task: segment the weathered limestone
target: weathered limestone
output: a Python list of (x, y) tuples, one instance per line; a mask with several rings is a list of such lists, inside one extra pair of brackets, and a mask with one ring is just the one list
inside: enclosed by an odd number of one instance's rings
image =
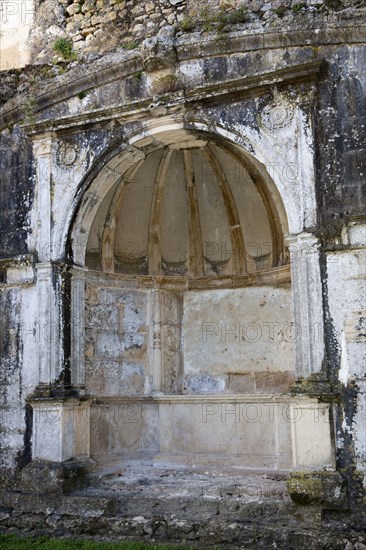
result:
[(28, 42), (28, 37), (34, 22), (35, 9), (33, 0), (26, 0), (22, 2), (14, 2), (6, 1), (1, 3), (0, 12), (0, 46), (1, 50), (0, 61), (0, 71), (21, 67), (23, 67), (29, 63), (31, 58), (31, 49)]
[(321, 472), (313, 473), (296, 472), (292, 473), (288, 478), (287, 482), (291, 498), (296, 502), (307, 505), (321, 504), (326, 505), (328, 509), (341, 509), (347, 507), (347, 490), (344, 481), (338, 472), (330, 472), (325, 471)]
[(179, 466), (232, 466), (238, 468), (259, 468), (264, 470), (319, 469), (326, 467), (331, 470), (335, 467), (334, 451), (330, 429), (330, 409), (328, 405), (318, 403), (316, 399), (276, 397), (248, 394), (239, 396), (207, 396), (157, 395), (152, 398), (112, 398), (98, 399), (91, 407), (91, 457), (99, 463), (118, 459), (123, 465), (133, 458), (146, 459), (155, 464), (175, 464)]
[[(208, 9), (205, 1), (179, 0), (172, 2), (150, 1), (143, 8), (137, 0), (130, 2), (110, 2), (106, 5), (76, 1), (69, 5), (61, 0), (49, 1), (38, 6), (33, 0), (28, 0), (19, 4), (5, 1), (0, 12), (2, 29), (1, 34), (2, 53), (0, 68), (4, 70), (27, 65), (33, 58), (38, 61), (51, 61), (55, 55), (54, 46), (57, 39), (70, 37), (78, 55), (97, 52), (105, 52), (120, 44), (128, 48), (133, 47), (136, 40), (142, 42), (148, 35), (155, 42), (155, 36), (169, 24), (182, 34), (194, 30), (229, 32), (236, 29), (238, 24), (251, 30), (272, 27), (276, 30), (286, 25), (304, 27), (304, 19), (311, 28), (314, 17), (322, 16), (325, 10), (328, 15), (345, 12), (346, 18), (350, 9), (355, 13), (362, 5), (346, 0), (333, 5), (323, 0), (311, 0), (302, 3), (282, 1), (271, 2), (234, 0), (230, 1), (212, 0)], [(109, 33), (110, 39), (108, 43), (101, 38), (104, 33)], [(36, 47), (32, 48), (31, 41)]]
[(322, 369), (324, 357), (322, 308), (322, 292), (320, 276), (320, 259), (318, 250), (319, 244), (313, 235), (301, 234), (288, 239), (291, 258), (292, 279), (294, 291), (293, 295), (294, 301), (294, 314), (297, 343), (296, 349), (297, 353), (296, 364), (298, 378), (307, 377), (314, 373), (319, 373)]
[(299, 469), (321, 469), (326, 468), (330, 469), (335, 467), (335, 459), (332, 433), (331, 414), (331, 408), (329, 404), (319, 403), (310, 399), (299, 399), (299, 401), (290, 405), (289, 421), (291, 426), (293, 461), (293, 467)]
[[(294, 377), (295, 349), (298, 339), (294, 326), (291, 308), (291, 289), (277, 289), (269, 286), (264, 289), (260, 287), (254, 287), (237, 290), (210, 290), (188, 293), (184, 298), (183, 334), (184, 380), (186, 391), (190, 393), (212, 393), (229, 391), (231, 379), (235, 374), (236, 382), (240, 388), (239, 377), (252, 377), (260, 393), (261, 379), (264, 373), (289, 373), (289, 378)], [(277, 391), (274, 384), (271, 391)]]
[(75, 313), (71, 322), (72, 324), (71, 347), (72, 351), (71, 364), (71, 384), (75, 387), (83, 388), (85, 385), (85, 271), (81, 269), (75, 268), (72, 271), (71, 286), (71, 300), (72, 308)]
[(179, 295), (159, 290), (150, 291), (148, 298), (149, 318), (148, 322), (149, 326), (149, 355), (148, 359), (149, 369), (149, 374), (145, 383), (145, 392), (149, 394), (151, 391), (158, 394), (162, 392), (175, 393), (179, 392), (181, 384), (181, 372), (183, 368), (181, 354), (182, 299)]
[(145, 70), (149, 72), (171, 67), (176, 62), (176, 54), (174, 46), (174, 31), (170, 26), (161, 30), (159, 34), (151, 38), (146, 39), (142, 42), (141, 49), (142, 62)]
[(89, 405), (88, 401), (80, 401), (76, 399), (58, 400), (41, 399), (30, 401), (33, 411), (33, 438), (32, 455), (34, 459), (47, 460), (53, 462), (62, 462), (71, 459), (84, 459), (89, 458), (90, 452), (90, 437), (89, 432), (90, 418)]
[[(363, 474), (365, 484), (366, 457), (365, 422), (365, 379), (366, 353), (365, 330), (365, 305), (366, 227), (364, 223), (354, 222), (343, 228), (342, 238), (343, 247), (338, 251), (330, 251), (326, 254), (327, 262), (329, 306), (329, 314), (332, 318), (334, 330), (334, 342), (340, 357), (340, 368), (338, 374), (339, 382), (344, 386), (355, 385), (358, 389), (356, 414), (352, 420), (344, 419), (345, 428), (346, 432), (352, 431), (357, 451), (357, 467)], [(343, 246), (348, 245), (347, 250)]]
[[(51, 60), (56, 36), (71, 40), (59, 43), (69, 57), (60, 64), (38, 68), (7, 76), (4, 98), (16, 94), (1, 110), (1, 203), (0, 314), (1, 386), (2, 516), (8, 526), (29, 527), (36, 516), (47, 529), (182, 541), (193, 539), (228, 546), (259, 545), (247, 531), (249, 518), (261, 537), (262, 547), (309, 547), (309, 531), (316, 529), (315, 543), (333, 547), (335, 527), (348, 536), (355, 524), (362, 533), (365, 468), (365, 382), (364, 327), (365, 225), (363, 205), (364, 111), (364, 27), (360, 24), (363, 11), (340, 2), (337, 14), (324, 15), (330, 4), (246, 3), (247, 15), (234, 3), (169, 2), (75, 3), (71, 6), (64, 2), (48, 15), (43, 5), (31, 34), (34, 60)], [(240, 472), (240, 486), (245, 488), (249, 469), (261, 469), (257, 476), (280, 481), (273, 503), (267, 490), (252, 498), (234, 493), (224, 503), (219, 483), (228, 467)], [(201, 492), (192, 488), (200, 468), (212, 475), (213, 495), (206, 516)], [(122, 496), (114, 496), (123, 473), (137, 467), (133, 484), (121, 483)], [(137, 485), (146, 466), (151, 484), (141, 500)], [(180, 469), (192, 480), (184, 497), (175, 477)], [(171, 499), (160, 483), (163, 477), (172, 476)], [(39, 487), (60, 501), (46, 503)], [(95, 474), (85, 478), (85, 470), (94, 466)], [(145, 37), (141, 51), (134, 46)]]

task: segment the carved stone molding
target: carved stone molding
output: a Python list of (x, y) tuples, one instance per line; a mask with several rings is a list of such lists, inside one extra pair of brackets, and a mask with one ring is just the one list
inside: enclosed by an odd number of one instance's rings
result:
[(172, 393), (176, 392), (179, 384), (180, 358), (180, 349), (182, 306), (179, 295), (161, 290), (153, 290), (149, 296), (149, 327), (150, 334), (149, 339), (150, 343), (149, 348), (149, 368), (151, 388), (145, 388), (147, 394), (151, 389), (153, 395), (158, 395), (165, 391)]

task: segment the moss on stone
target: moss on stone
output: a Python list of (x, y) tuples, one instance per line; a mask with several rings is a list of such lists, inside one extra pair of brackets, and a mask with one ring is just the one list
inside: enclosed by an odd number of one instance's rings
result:
[(346, 484), (339, 472), (323, 470), (324, 471), (306, 471), (292, 472), (287, 479), (287, 486), (291, 497), (294, 502), (301, 505), (318, 505), (330, 509), (347, 509), (348, 504)]
[(178, 80), (176, 76), (171, 74), (167, 74), (155, 80), (152, 87), (154, 95), (158, 95), (174, 91), (176, 90)]

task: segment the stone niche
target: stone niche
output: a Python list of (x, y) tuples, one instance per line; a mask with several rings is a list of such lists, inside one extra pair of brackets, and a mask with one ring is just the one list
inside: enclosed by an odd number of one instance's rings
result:
[[(154, 463), (193, 465), (224, 465), (278, 469), (333, 465), (328, 406), (318, 406), (316, 400), (302, 398), (295, 403), (286, 394), (295, 379), (297, 333), (293, 315), (291, 282), (288, 254), (284, 241), (287, 225), (283, 207), (252, 162), (248, 162), (239, 149), (219, 141), (211, 141), (197, 133), (183, 131), (166, 135), (160, 147), (152, 147), (145, 156), (133, 164), (108, 191), (93, 219), (86, 247), (85, 298), (85, 379), (87, 391), (92, 397), (90, 420), (91, 429), (90, 444), (91, 456), (100, 464), (116, 459), (124, 461), (148, 460)], [(311, 417), (321, 414), (323, 421), (315, 434), (322, 446), (315, 445)], [(121, 161), (114, 159), (117, 172)]]

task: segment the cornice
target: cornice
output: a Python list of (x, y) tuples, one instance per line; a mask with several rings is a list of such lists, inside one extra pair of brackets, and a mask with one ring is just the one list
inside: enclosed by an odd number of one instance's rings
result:
[(164, 107), (164, 114), (170, 114), (184, 110), (190, 104), (197, 104), (201, 105), (210, 104), (216, 101), (232, 101), (261, 92), (274, 85), (296, 83), (296, 82), (314, 80), (319, 74), (323, 60), (317, 58), (309, 62), (294, 65), (273, 71), (265, 72), (254, 75), (204, 85), (163, 95), (159, 97), (158, 103), (153, 103), (150, 97), (123, 103), (112, 107), (94, 109), (90, 111), (85, 111), (76, 115), (69, 115), (41, 121), (33, 124), (23, 124), (23, 128), (29, 135), (42, 134), (46, 132), (82, 127), (86, 125), (115, 121), (121, 123), (143, 119), (156, 115), (160, 107)]
[(321, 27), (317, 26), (305, 29), (266, 29), (260, 28), (218, 36), (209, 35), (205, 39), (198, 33), (182, 38), (177, 45), (177, 53), (178, 61), (222, 55), (272, 49), (345, 44), (349, 45), (366, 43), (366, 25), (356, 25), (353, 20), (348, 24)]
[[(313, 48), (315, 55), (319, 46), (348, 44), (366, 44), (366, 25), (354, 25), (354, 21), (331, 27), (318, 27), (303, 29), (254, 29), (220, 35), (215, 34), (203, 35), (199, 33), (178, 37), (175, 44), (178, 64), (189, 61), (257, 52), (257, 53), (284, 48), (288, 51), (298, 48), (304, 49)], [(107, 54), (101, 58), (84, 66), (78, 65), (56, 83), (42, 84), (34, 91), (35, 103), (34, 114), (39, 113), (73, 97), (91, 90), (129, 77), (143, 69), (140, 54), (138, 50), (130, 52), (121, 51)], [(201, 87), (204, 96), (207, 92), (217, 96), (215, 88), (225, 86), (225, 94), (232, 92), (234, 88), (242, 85), (249, 86), (252, 78), (254, 88), (256, 80), (274, 75), (278, 81), (286, 79), (286, 74), (290, 78), (294, 78), (293, 72), (306, 67), (311, 71), (311, 64), (316, 64), (318, 60), (281, 69), (273, 73), (251, 76)], [(18, 98), (8, 102), (0, 112), (0, 128), (4, 128), (18, 121), (23, 115), (25, 97)], [(191, 100), (198, 95), (200, 87), (185, 92), (185, 98)], [(135, 103), (138, 108), (143, 107), (150, 101), (146, 98)], [(99, 114), (103, 109), (95, 109), (94, 113)]]

